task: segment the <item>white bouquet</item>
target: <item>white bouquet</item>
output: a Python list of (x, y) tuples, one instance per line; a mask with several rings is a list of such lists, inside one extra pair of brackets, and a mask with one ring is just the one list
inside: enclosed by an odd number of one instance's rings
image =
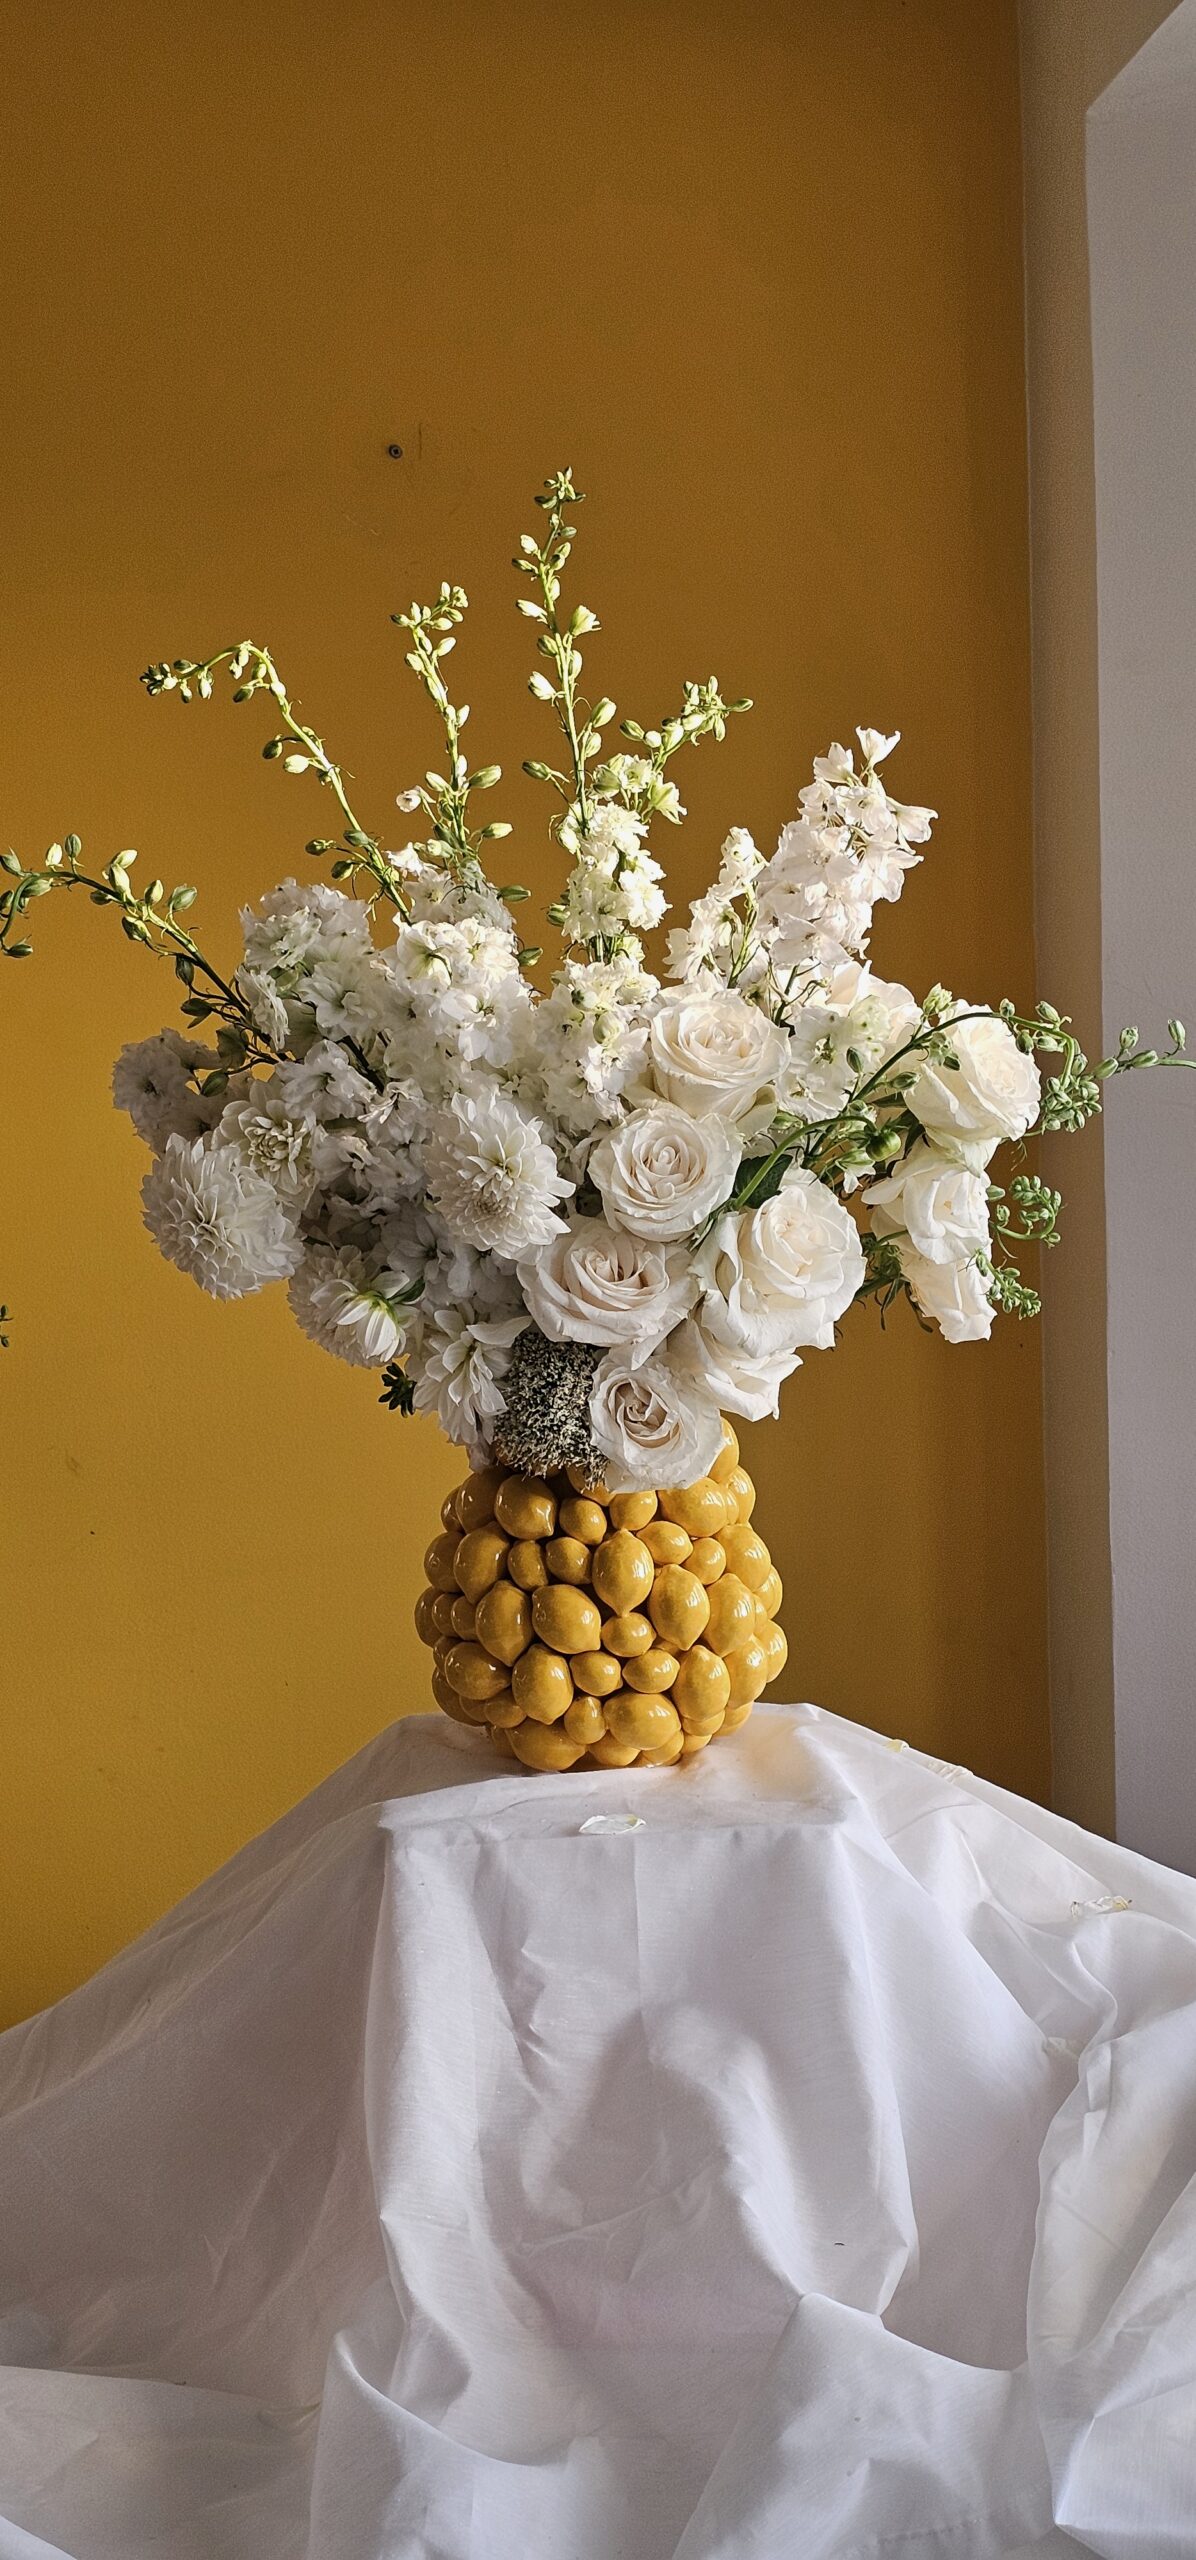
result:
[(1017, 1251), (1054, 1243), (1060, 1198), (1032, 1171), (993, 1181), (996, 1150), (1091, 1117), (1107, 1076), (1159, 1062), (1189, 1064), (1179, 1023), (1161, 1060), (1132, 1032), (1092, 1071), (1060, 1013), (959, 1001), (939, 986), (922, 999), (873, 973), (868, 951), (874, 906), (897, 899), (930, 834), (934, 812), (893, 798), (882, 776), (898, 737), (862, 727), (857, 750), (831, 745), (767, 859), (741, 828), (727, 838), (715, 882), (668, 937), (662, 977), (646, 964), (645, 942), (668, 912), (651, 831), (683, 820), (673, 761), (748, 707), (696, 682), (657, 728), (623, 720), (613, 749), (614, 702), (582, 698), (583, 641), (599, 627), (589, 608), (561, 604), (578, 494), (566, 472), (546, 484), (543, 539), (524, 536), (518, 561), (541, 662), (529, 687), (560, 723), (563, 761), (524, 766), (554, 794), (553, 833), (568, 867), (551, 919), (564, 949), (545, 993), (526, 974), (543, 956), (515, 928), (526, 890), (489, 879), (486, 850), (511, 830), (474, 818), (500, 767), (471, 768), (443, 671), (467, 605), (458, 587), (395, 618), (446, 736), (443, 768), (397, 798), (419, 838), (391, 851), (353, 815), (341, 771), (293, 709), (270, 654), (252, 644), (148, 670), (149, 691), (205, 699), (224, 673), (241, 703), (263, 696), (277, 725), (262, 751), (289, 773), (313, 775), (339, 809), (340, 835), (310, 842), (336, 884), (287, 882), (242, 915), (243, 957), (224, 974), (204, 956), (187, 922), (193, 888), (133, 887), (131, 851), (92, 876), (72, 835), (31, 869), (9, 854), (0, 948), (26, 957), (29, 909), (49, 891), (80, 888), (119, 914), (127, 936), (173, 959), (185, 1025), (123, 1051), (114, 1090), (153, 1155), (143, 1186), (145, 1220), (161, 1251), (215, 1297), (234, 1298), (280, 1281), (309, 1339), (350, 1363), (380, 1369), (389, 1406), (431, 1412), (473, 1459), (541, 1476), (568, 1465), (615, 1490), (688, 1483), (707, 1474), (721, 1447), (720, 1412), (762, 1418), (807, 1350), (827, 1349), (853, 1300), (908, 1301), (952, 1343), (987, 1337), (997, 1315), (1037, 1312)]

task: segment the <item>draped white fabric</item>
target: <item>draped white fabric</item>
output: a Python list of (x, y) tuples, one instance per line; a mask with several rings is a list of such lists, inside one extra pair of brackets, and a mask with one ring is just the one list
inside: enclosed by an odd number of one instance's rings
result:
[(857, 2560), (992, 2560), (1089, 2552), (1110, 2560), (1192, 2560), (1196, 2532), (1196, 1887), (975, 1781), (809, 1708), (766, 1710), (683, 1772), (515, 1775), (440, 1716), (397, 1725), (72, 1998), (0, 2040), (0, 2560)]

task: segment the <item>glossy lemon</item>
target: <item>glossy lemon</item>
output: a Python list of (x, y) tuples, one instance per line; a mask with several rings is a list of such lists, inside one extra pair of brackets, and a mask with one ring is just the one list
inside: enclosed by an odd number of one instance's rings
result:
[(573, 1767), (581, 1756), (583, 1746), (575, 1742), (559, 1727), (526, 1722), (510, 1730), (510, 1738), (516, 1757), (528, 1767), (543, 1771), (562, 1771)]
[(578, 1540), (587, 1547), (597, 1546), (607, 1533), (608, 1527), (607, 1515), (601, 1503), (597, 1499), (575, 1494), (564, 1500), (559, 1509), (559, 1526), (564, 1535)]
[(458, 1587), (467, 1598), (476, 1602), (497, 1580), (504, 1567), (510, 1543), (502, 1533), (491, 1527), (480, 1527), (463, 1535), (457, 1547), (454, 1564)]
[(710, 1610), (703, 1641), (717, 1654), (725, 1655), (757, 1632), (754, 1596), (736, 1574), (728, 1572), (709, 1590)]
[(500, 1466), (492, 1466), (473, 1472), (456, 1490), (456, 1512), (461, 1528), (468, 1531), (482, 1526), (492, 1518), (497, 1490), (507, 1471)]
[(584, 1651), (570, 1657), (570, 1668), (576, 1689), (600, 1699), (612, 1694), (622, 1685), (624, 1667), (618, 1658), (606, 1650)]
[(538, 1478), (509, 1475), (498, 1488), (494, 1504), (494, 1515), (500, 1527), (514, 1540), (551, 1538), (556, 1526), (557, 1500), (548, 1484)]
[(682, 1565), (667, 1565), (658, 1571), (648, 1602), (648, 1613), (657, 1634), (671, 1651), (680, 1653), (702, 1638), (710, 1613), (710, 1597), (704, 1585)]
[(605, 1713), (608, 1732), (616, 1743), (639, 1750), (664, 1749), (681, 1734), (680, 1721), (674, 1708), (666, 1699), (624, 1690), (606, 1703)]
[(664, 1692), (671, 1689), (678, 1676), (679, 1665), (678, 1658), (663, 1647), (653, 1646), (637, 1657), (629, 1658), (622, 1667), (624, 1680), (627, 1686), (644, 1693)]
[(490, 1654), (505, 1664), (511, 1665), (531, 1642), (533, 1625), (532, 1606), (526, 1594), (509, 1580), (500, 1580), (485, 1593), (476, 1606), (475, 1629), (478, 1640)]
[(592, 1586), (598, 1598), (617, 1615), (639, 1608), (653, 1587), (655, 1567), (650, 1551), (640, 1538), (624, 1528), (603, 1539), (593, 1551), (591, 1569)]
[(655, 1641), (653, 1622), (641, 1613), (634, 1611), (610, 1617), (602, 1627), (602, 1648), (621, 1660), (644, 1654)]
[(599, 1648), (602, 1624), (598, 1606), (587, 1594), (567, 1584), (549, 1582), (531, 1595), (530, 1610), (535, 1634), (542, 1644), (563, 1655), (591, 1652)]
[(657, 1567), (685, 1562), (692, 1553), (693, 1542), (687, 1531), (674, 1522), (658, 1518), (647, 1524), (639, 1533), (640, 1538)]
[(564, 1656), (534, 1642), (517, 1660), (511, 1670), (511, 1686), (525, 1716), (537, 1722), (551, 1723), (563, 1716), (574, 1695), (572, 1678)]
[(658, 1500), (655, 1492), (645, 1490), (621, 1493), (611, 1496), (607, 1510), (612, 1530), (625, 1529), (636, 1533), (655, 1517), (658, 1509)]
[(536, 1540), (521, 1540), (512, 1544), (506, 1560), (506, 1570), (511, 1580), (526, 1593), (541, 1586), (549, 1577), (544, 1548)]
[(482, 1702), (499, 1694), (507, 1685), (507, 1667), (486, 1652), (479, 1644), (472, 1642), (459, 1642), (450, 1647), (444, 1663), (444, 1670), (454, 1690), (464, 1699)]

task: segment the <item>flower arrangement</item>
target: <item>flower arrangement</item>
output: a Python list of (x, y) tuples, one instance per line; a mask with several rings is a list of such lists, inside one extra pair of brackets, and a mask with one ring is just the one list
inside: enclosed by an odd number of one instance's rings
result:
[(742, 828), (727, 837), (715, 881), (668, 936), (663, 978), (647, 966), (644, 943), (668, 912), (652, 832), (683, 821), (675, 760), (751, 706), (690, 682), (676, 713), (647, 728), (580, 690), (592, 611), (561, 601), (581, 496), (564, 472), (546, 484), (540, 537), (524, 536), (516, 563), (540, 658), (529, 688), (560, 726), (561, 760), (524, 766), (551, 794), (566, 878), (549, 916), (564, 949), (545, 993), (527, 975), (543, 954), (516, 930), (525, 889), (491, 881), (483, 862), (509, 827), (477, 816), (501, 768), (470, 765), (444, 673), (468, 604), (456, 586), (394, 618), (444, 733), (443, 765), (397, 798), (419, 838), (392, 852), (354, 816), (342, 772), (293, 707), (270, 653), (251, 644), (149, 669), (148, 692), (202, 701), (227, 677), (240, 704), (263, 698), (274, 722), (263, 755), (321, 784), (341, 823), (306, 849), (331, 861), (331, 883), (289, 880), (242, 916), (243, 956), (225, 974), (203, 954), (188, 920), (194, 888), (134, 887), (131, 851), (91, 875), (73, 835), (30, 868), (8, 854), (0, 949), (23, 958), (35, 901), (82, 888), (133, 940), (173, 961), (185, 1024), (122, 1052), (113, 1089), (153, 1157), (143, 1185), (144, 1220), (163, 1254), (220, 1299), (283, 1283), (299, 1326), (322, 1350), (383, 1373), (383, 1402), (433, 1414), (474, 1464), (625, 1492), (694, 1483), (726, 1460), (722, 1413), (763, 1418), (806, 1351), (829, 1348), (852, 1302), (906, 1300), (953, 1344), (988, 1336), (996, 1316), (1038, 1312), (1018, 1251), (1055, 1243), (1060, 1197), (1033, 1171), (992, 1179), (995, 1152), (1041, 1131), (1078, 1129), (1099, 1108), (1105, 1080), (1155, 1063), (1191, 1065), (1178, 1021), (1161, 1056), (1132, 1031), (1093, 1069), (1055, 1008), (961, 1002), (938, 985), (922, 998), (874, 974), (868, 953), (874, 907), (896, 899), (930, 836), (934, 811), (893, 798), (883, 774), (898, 737), (861, 727), (857, 751), (831, 745), (767, 859)]

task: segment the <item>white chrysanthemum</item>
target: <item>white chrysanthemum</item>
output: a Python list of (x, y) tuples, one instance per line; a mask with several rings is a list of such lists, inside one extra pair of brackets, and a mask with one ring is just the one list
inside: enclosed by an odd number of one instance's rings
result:
[(624, 1353), (612, 1350), (598, 1366), (591, 1393), (590, 1418), (594, 1441), (604, 1459), (604, 1478), (612, 1491), (688, 1485), (709, 1472), (722, 1446), (722, 1422), (717, 1405), (693, 1376), (683, 1377), (664, 1355), (633, 1367)]
[(512, 1098), (495, 1087), (458, 1094), (435, 1120), (423, 1154), (429, 1195), (446, 1228), (464, 1242), (514, 1261), (533, 1248), (547, 1244), (563, 1227), (555, 1205), (570, 1194), (573, 1185), (560, 1174), (552, 1148), (546, 1143), (539, 1123), (526, 1117)]
[(271, 1083), (254, 1085), (247, 1096), (227, 1104), (215, 1128), (213, 1142), (215, 1146), (234, 1145), (248, 1165), (286, 1201), (298, 1200), (311, 1188), (313, 1177), (313, 1127), (311, 1122), (290, 1116), (284, 1096)]
[(410, 1306), (401, 1302), (410, 1283), (406, 1274), (388, 1269), (372, 1272), (364, 1255), (350, 1249), (311, 1245), (291, 1280), (288, 1300), (302, 1331), (319, 1347), (355, 1366), (377, 1369), (396, 1357), (402, 1346), (411, 1315)]
[(192, 1139), (203, 1134), (220, 1115), (223, 1100), (200, 1095), (191, 1079), (191, 1069), (214, 1069), (219, 1063), (216, 1053), (184, 1040), (168, 1028), (155, 1037), (124, 1046), (116, 1062), (111, 1083), (115, 1104), (129, 1115), (139, 1136), (159, 1155), (172, 1135)]
[(434, 1413), (449, 1440), (466, 1448), (474, 1465), (485, 1464), (494, 1423), (506, 1408), (501, 1383), (509, 1363), (511, 1347), (526, 1326), (526, 1310), (495, 1318), (467, 1306), (443, 1308), (422, 1336), (414, 1395), (415, 1410)]
[(236, 1147), (172, 1135), (141, 1186), (145, 1222), (164, 1256), (194, 1278), (207, 1293), (219, 1299), (236, 1299), (292, 1274), (303, 1252), (295, 1225), (273, 1186), (259, 1176)]

